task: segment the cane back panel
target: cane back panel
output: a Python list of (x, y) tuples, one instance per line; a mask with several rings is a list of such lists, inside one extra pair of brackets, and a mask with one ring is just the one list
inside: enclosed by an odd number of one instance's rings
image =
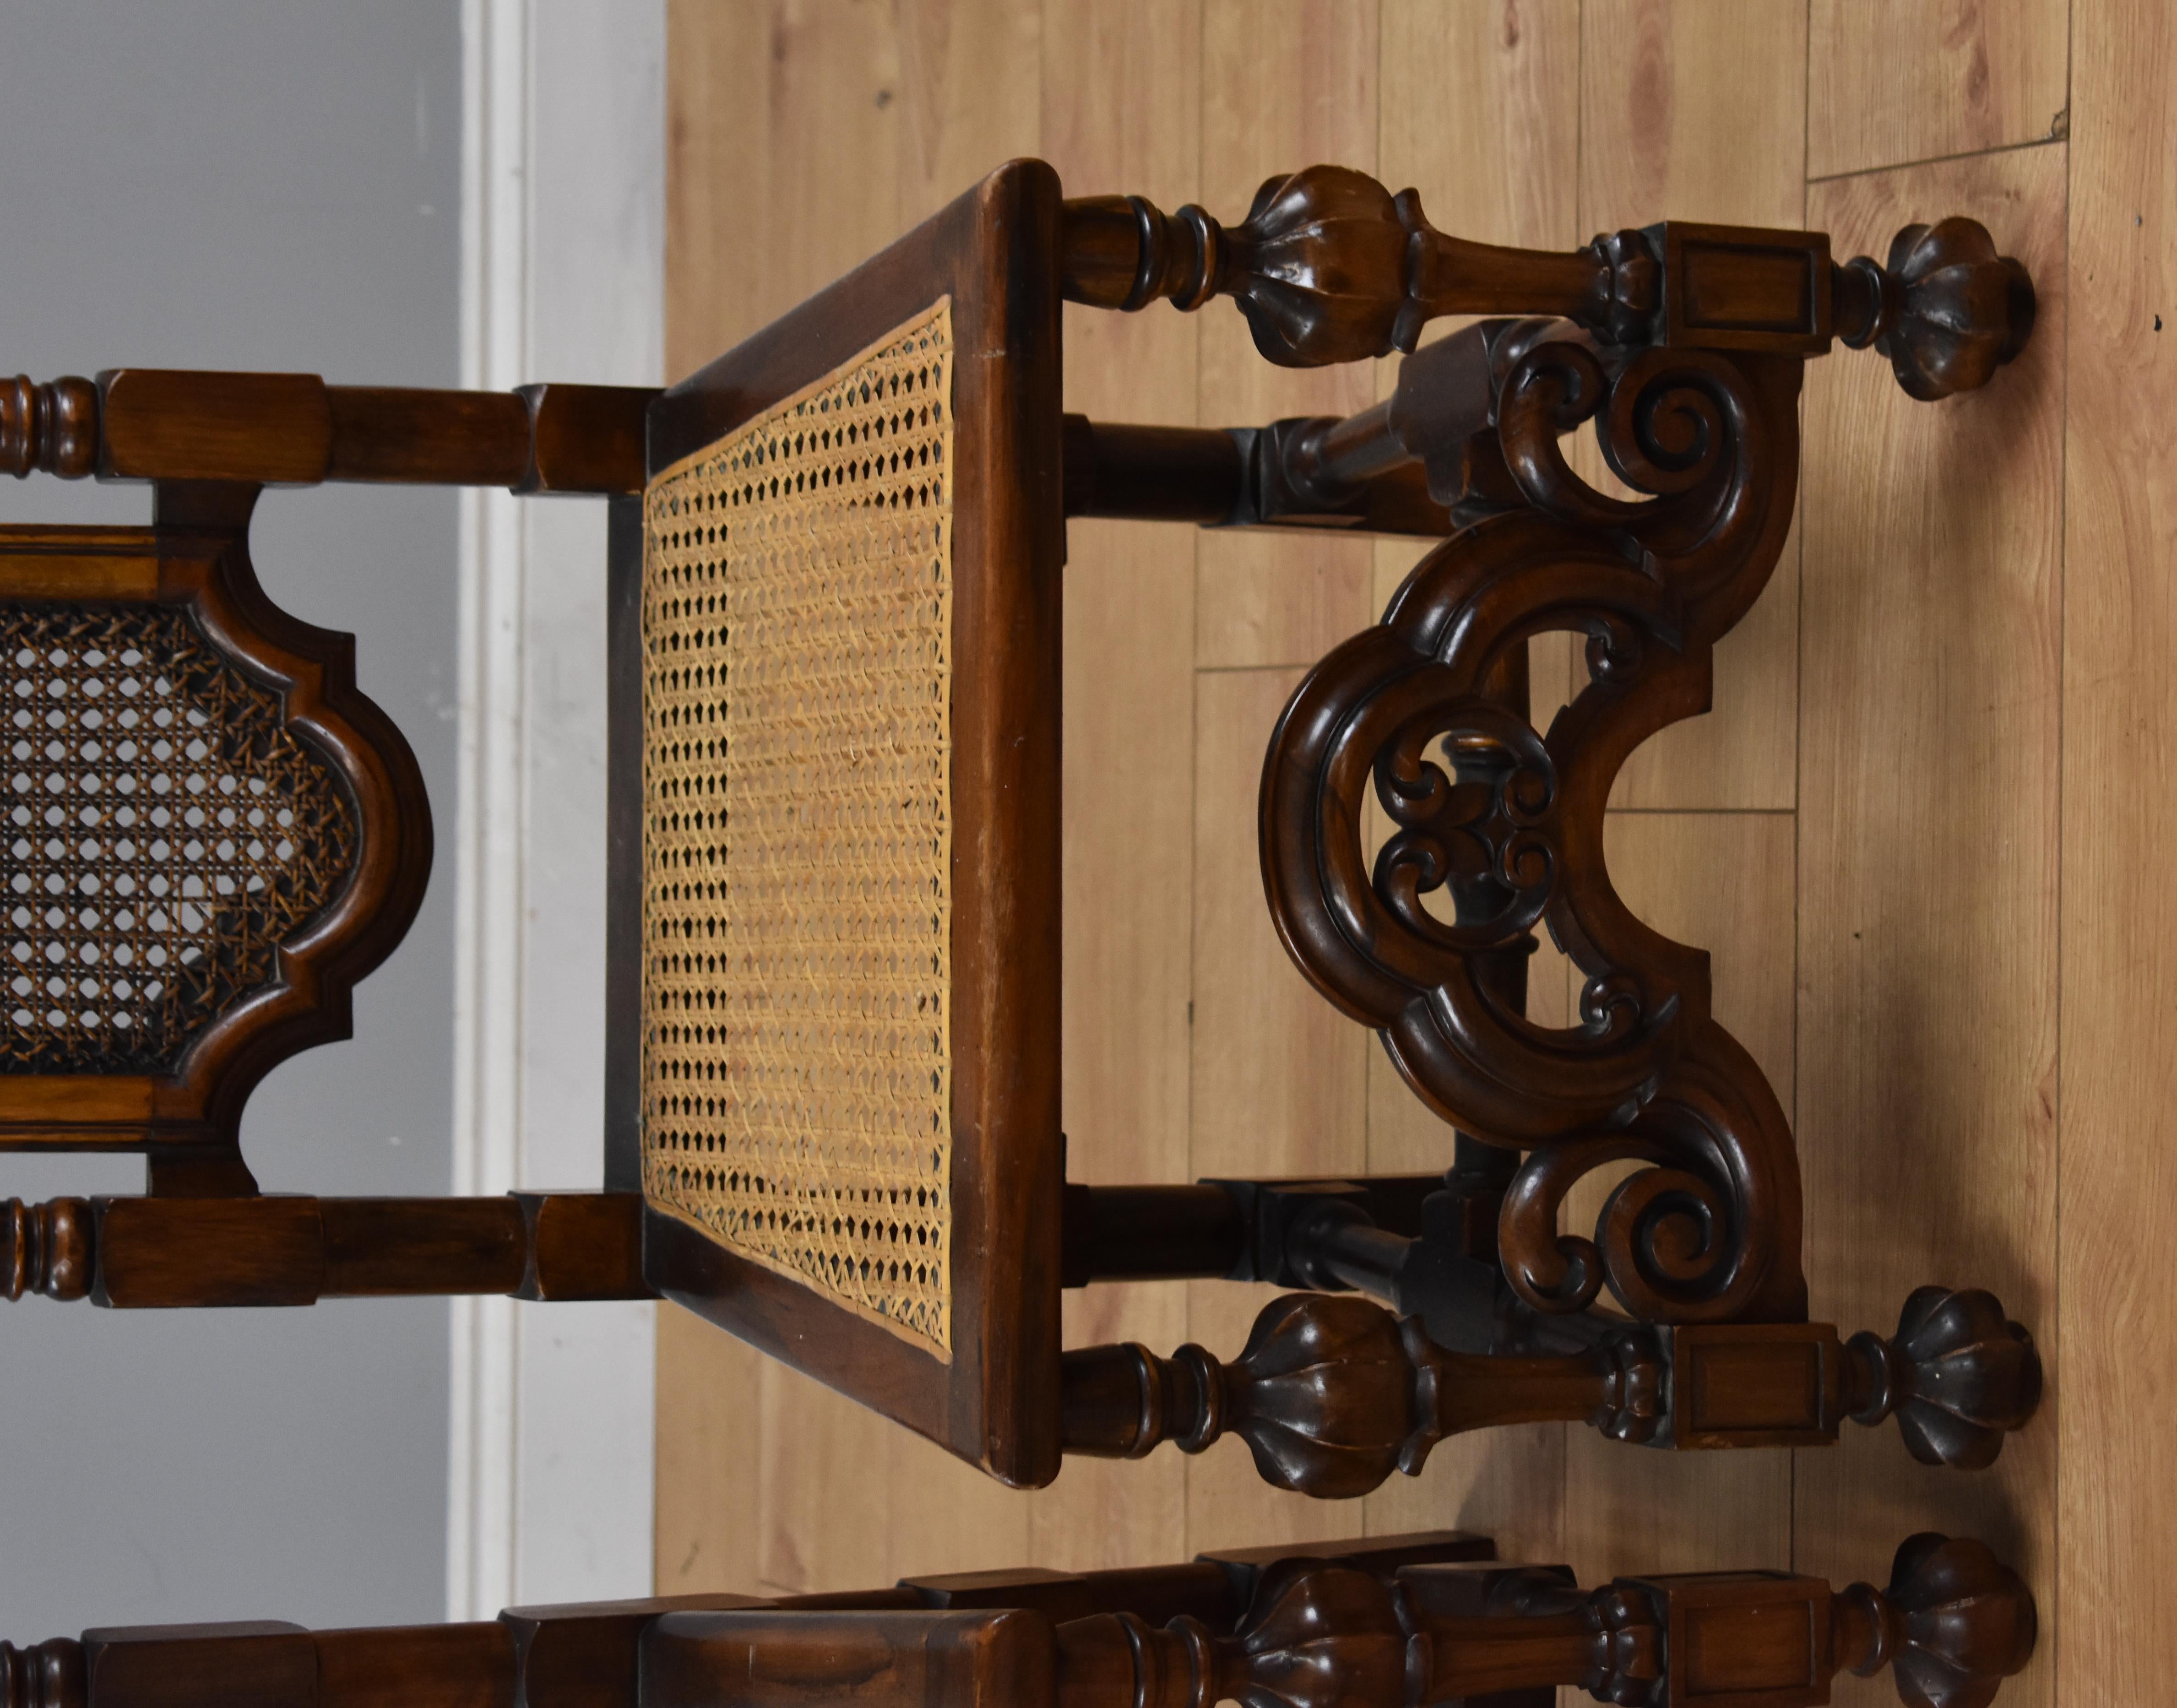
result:
[(158, 1156), (231, 1154), (247, 1094), (270, 1067), (299, 1049), (347, 1034), (349, 987), (396, 943), (419, 903), (430, 855), (428, 806), (410, 750), (384, 714), (353, 689), (351, 639), (296, 622), (265, 598), (247, 559), (246, 505), (220, 527), (0, 529), (0, 718), (5, 721), (0, 805), (5, 815), (4, 1046), (0, 1046), (0, 1146), (143, 1149)]
[(1056, 182), (1046, 167), (1011, 166), (849, 276), (662, 398), (653, 410), (639, 549), (616, 552), (616, 713), (640, 732), (615, 748), (615, 908), (620, 935), (614, 1042), (616, 1148), (635, 1162), (650, 1213), (646, 1264), (661, 1291), (1012, 1481), (1042, 1482), (1056, 1471), (1058, 570), (1061, 557)]

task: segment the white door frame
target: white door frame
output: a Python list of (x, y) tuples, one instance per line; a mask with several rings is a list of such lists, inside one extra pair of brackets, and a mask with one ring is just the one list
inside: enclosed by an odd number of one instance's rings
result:
[[(453, 1192), (490, 1195), (517, 1187), (596, 1187), (602, 1181), (603, 914), (604, 510), (602, 502), (467, 492), (461, 510)], [(533, 380), (657, 385), (663, 374), (663, 0), (465, 0), (461, 359), (463, 386), (499, 390)], [(486, 1297), (452, 1301), (447, 1556), (448, 1618), (487, 1620), (508, 1604), (645, 1595), (652, 1579), (654, 1307), (648, 1304), (531, 1305)]]

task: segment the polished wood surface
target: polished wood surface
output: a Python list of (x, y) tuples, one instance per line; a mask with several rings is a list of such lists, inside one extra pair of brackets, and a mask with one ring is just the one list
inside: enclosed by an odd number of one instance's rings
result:
[(371, 1708), (393, 1700), (434, 1708), (781, 1708), (839, 1702), (861, 1708), (1209, 1708), (1226, 1700), (1291, 1708), (1541, 1708), (1560, 1686), (1656, 1708), (1820, 1708), (1836, 1674), (1894, 1675), (1900, 1697), (1918, 1708), (1984, 1708), (2034, 1650), (2036, 1607), (2024, 1584), (1985, 1545), (1923, 1532), (1898, 1547), (1885, 1588), (1768, 1570), (1626, 1576), (1586, 1591), (1564, 1566), (1498, 1563), (1490, 1539), (1454, 1531), (1367, 1541), (1207, 1553), (1186, 1564), (1069, 1574), (1034, 1569), (907, 1577), (891, 1588), (757, 1600), (726, 1594), (509, 1609), (493, 1623), (313, 1632), (275, 1622), (94, 1629), (22, 1649), (0, 1643), (0, 1686), (15, 1708)]
[(95, 383), (75, 376), (35, 385), (25, 376), (0, 385), (0, 467), (22, 476), (35, 469), (69, 477), (307, 486), (329, 481), (500, 486), (524, 493), (637, 493), (644, 484), (644, 423), (654, 388), (538, 384), (504, 393), (326, 385), (317, 375), (119, 368), (99, 374)]
[[(133, 529), (12, 528), (0, 532), (0, 600), (33, 615), (55, 600), (124, 647), (129, 623), (181, 611), (218, 671), (276, 690), (248, 728), (237, 707), (227, 743), (308, 736), (312, 761), (338, 779), (352, 845), (294, 848), (297, 865), (345, 861), (327, 898), (281, 939), (265, 974), (174, 1041), (168, 1057), (129, 1067), (123, 1034), (103, 1058), (125, 1064), (11, 1073), (0, 1079), (0, 1149), (136, 1150), (147, 1154), (153, 1191), (185, 1195), (255, 1190), (237, 1144), (243, 1107), (265, 1075), (295, 1052), (350, 1034), (352, 988), (397, 946), (420, 905), (431, 864), (432, 818), (419, 772), (405, 738), (357, 684), (352, 636), (312, 626), (274, 604), (260, 586), (248, 552), (248, 524), (260, 489), (254, 483), (168, 481), (156, 487), (154, 527)], [(45, 749), (85, 793), (85, 824), (101, 827), (92, 847), (136, 838), (156, 860), (175, 848), (172, 908), (209, 873), (181, 865), (216, 852), (222, 827), (240, 844), (256, 833), (219, 788), (238, 798), (243, 786), (178, 717), (208, 719), (216, 711), (179, 698), (170, 710), (145, 685), (139, 713), (123, 697), (140, 691), (113, 659), (113, 694), (94, 672), (83, 680), (82, 746)], [(164, 888), (148, 887), (140, 897), (90, 876), (76, 881), (84, 905), (156, 915)], [(216, 904), (201, 914), (205, 953), (233, 953), (218, 937), (239, 930)], [(162, 747), (206, 799), (166, 801)], [(183, 966), (166, 969), (139, 944), (145, 960), (121, 971), (180, 984)], [(17, 707), (14, 763), (31, 758), (27, 710)], [(145, 672), (181, 668), (143, 639)], [(132, 734), (144, 745), (141, 761), (119, 762)], [(12, 772), (13, 794), (30, 794), (30, 772)], [(27, 802), (17, 804), (18, 827), (31, 822)], [(264, 844), (280, 840), (260, 815)], [(50, 980), (36, 1002), (53, 1001)]]
[[(2035, 360), (2062, 365), (2063, 214), (2005, 171), (2068, 172), (2042, 95), (2060, 59), (2003, 42), (2062, 41), (2066, 8), (1829, 5), (1805, 4), (1387, 4), (918, 7), (893, 16), (756, 5), (675, 10), (674, 197), (709, 222), (675, 229), (670, 321), (679, 373), (785, 308), (927, 210), (911, 189), (940, 154), (1041, 152), (1072, 185), (1241, 208), (1268, 167), (1330, 158), (1420, 188), (1432, 223), (1478, 240), (1572, 250), (1596, 232), (1673, 216), (1831, 230), (1839, 254), (1881, 253), (1896, 226), (1952, 209), (1978, 216), (2043, 283)], [(1798, 818), (1802, 766), (1863, 681), (1823, 634), (1842, 620), (1886, 625), (1934, 594), (1885, 544), (1849, 548), (1859, 593), (1814, 598), (1802, 680), (1798, 538), (1873, 516), (1919, 527), (1930, 470), (1885, 475), (1878, 456), (1834, 448), (1908, 419), (1930, 439), (2005, 388), (1927, 411), (1870, 356), (1835, 357), (1858, 401), (1807, 400), (1837, 480), (1803, 498), (1799, 530), (1761, 602), (1717, 651), (1717, 715), (1675, 726), (1633, 756), (1608, 829), (1612, 875), (1636, 914), (1716, 954), (1716, 1011), (1759, 1058), (1799, 1127), (1815, 1290), (1892, 1251), (1900, 1274), (1838, 1321), (1887, 1329), (1913, 1280), (1979, 1280), (2032, 1323), (2064, 1402), (2008, 1445), (1997, 1471), (1955, 1479), (1920, 1470), (1887, 1428), (1798, 1459), (1801, 1476), (1870, 1474), (1918, 1520), (2000, 1542), (2040, 1591), (2044, 1621), (2091, 1616), (2093, 1640), (2047, 1646), (2005, 1700), (2031, 1701), (2137, 1695), (2157, 1646), (2160, 1436), (2131, 1385), (2169, 1312), (2105, 1312), (2124, 1239), (2060, 1247), (2081, 1295), (2058, 1305), (2055, 1163), (2080, 1218), (2155, 1218), (2152, 1012), (2139, 980), (2160, 978), (2150, 900), (2129, 911), (2065, 878), (2064, 933), (2098, 949), (2065, 958), (2065, 1096), (1984, 1089), (1978, 1076), (2015, 1056), (2003, 1003), (2054, 996), (2054, 958), (2018, 963), (2045, 905), (1985, 891), (1940, 920), (1956, 946), (1937, 963), (1831, 912), (1808, 916), (1841, 831)], [(1109, 589), (1109, 609), (1069, 601), (1068, 748), (1094, 728), (1099, 762), (1067, 767), (1067, 1121), (1076, 1179), (1181, 1181), (1214, 1172), (1338, 1171), (1421, 1167), (1434, 1122), (1280, 963), (1229, 815), (1299, 668), (1374, 618), (1415, 547), (1231, 536), (1075, 522), (1068, 583)], [(1178, 1552), (1201, 1534), (1301, 1534), (1315, 1513), (1258, 1482), (1240, 1443), (1107, 1465), (1076, 1465), (1019, 1514), (931, 1496), (947, 1469), (842, 1426), (840, 1444), (920, 1485), (911, 1498), (803, 1473), (762, 1480), (703, 1448), (721, 1429), (748, 1430), (761, 1467), (790, 1468), (778, 1443), (830, 1415), (807, 1384), (761, 1376), (730, 1344), (668, 1322), (662, 1339), (659, 1585), (847, 1582), (848, 1535), (881, 1526), (887, 1559), (960, 1558), (972, 1525), (1035, 1538), (1034, 1558), (1077, 1558), (1131, 1535), (1135, 1558)], [(1479, 1514), (1523, 1552), (1620, 1573), (1792, 1558), (1806, 1571), (1883, 1546), (1866, 1511), (1792, 1486), (1784, 1455), (1634, 1454), (1584, 1429), (1541, 1425), (1454, 1440), (1356, 1507), (1358, 1521), (1399, 1527)], [(2156, 796), (2127, 782), (2135, 718), (2148, 716), (2163, 615), (2136, 577), (2161, 491), (2145, 414), (2073, 417), (2095, 460), (2071, 460), (2072, 622), (2076, 756), (2104, 805), (2076, 822), (2076, 858), (2153, 891)], [(2070, 296), (2103, 304), (2091, 342), (2099, 396), (2141, 397), (2138, 363), (2163, 360), (2147, 268), (2168, 265), (2151, 213), (2169, 150), (2159, 85), (2118, 18), (2080, 35), (2071, 122), (2098, 101), (2095, 166), (2069, 165), (2075, 222), (2096, 207), (2097, 279), (2071, 269)], [(1238, 315), (1216, 305), (1069, 324), (1068, 407), (1099, 418), (1219, 424), (1365, 408), (1345, 370), (1288, 373), (1263, 365)], [(1203, 1281), (1091, 1290), (1068, 1303), (1067, 1339), (1238, 1347), (1262, 1297)], [(726, 150), (794, 163), (844, 114), (873, 169), (805, 214), (767, 189), (758, 246), (701, 235), (748, 204)], [(2053, 763), (1957, 772), (1999, 843), (2054, 808)], [(1895, 993), (1891, 1021), (1838, 1044), (1836, 984), (1798, 994), (1797, 965), (1817, 953)], [(2054, 492), (2029, 482), (2001, 538), (1978, 536), (1956, 574), (1982, 587), (2061, 514)], [(2014, 145), (2034, 145), (1850, 183), (1897, 186), (1863, 226), (1830, 210), (1805, 180)], [(1916, 713), (1915, 763), (1961, 763), (1984, 714), (1945, 702)], [(1896, 752), (1824, 763), (1848, 804), (1895, 793)], [(1942, 619), (1928, 619), (1880, 692), (1912, 697), (1941, 665)], [(1845, 1170), (1881, 1165), (1892, 1220), (1880, 1234), (1847, 1217)], [(2001, 1021), (1993, 1038), (1929, 1022), (1965, 993)], [(1988, 460), (1960, 450), (1943, 478), (1971, 506)], [(1195, 729), (1192, 760), (1135, 738), (1178, 717)], [(2025, 1198), (1997, 1158), (2038, 1123)], [(1877, 1107), (1869, 1069), (1907, 1076), (1902, 1110)], [(2052, 705), (2058, 678), (2038, 666), (2009, 704)], [(1003, 101), (963, 101), (960, 79), (977, 57)], [(2062, 1483), (2068, 1575), (2060, 1605), (2050, 1547)], [(1889, 1685), (1845, 1679), (1838, 1702), (1891, 1700)], [(2068, 1336), (2082, 1333), (2097, 1375), (2084, 1396)], [(2061, 426), (2062, 398), (2036, 391), (2035, 421)], [(760, 74), (735, 44), (771, 42), (774, 70)], [(1168, 812), (1174, 786), (1201, 800), (1198, 814)], [(1858, 1114), (1827, 1115), (1841, 1084)]]
[(2177, 1314), (2177, 1274), (2158, 1258), (2177, 1190), (2169, 1157), (2169, 1112), (2177, 1097), (2177, 1059), (2160, 1035), (2177, 1002), (2177, 927), (2168, 870), (2177, 820), (2165, 760), (2177, 734), (2177, 678), (2167, 663), (2177, 631), (2177, 593), (2166, 571), (2177, 527), (2177, 224), (2152, 210), (2171, 205), (2177, 125), (2168, 72), (2177, 64), (2177, 18), (2155, 0), (2075, 10), (2069, 194), (2069, 366), (2064, 428), (2059, 956), (2055, 1239), (2036, 1223), (2031, 1260), (2057, 1301), (2064, 1393), (2055, 1444), (2054, 1570), (2065, 1645), (2057, 1668), (2066, 1702), (2147, 1699), (2162, 1689), (2177, 1630), (2177, 1600), (2140, 1588), (2169, 1574), (2177, 1495), (2169, 1476), (2173, 1428), (2163, 1383)]

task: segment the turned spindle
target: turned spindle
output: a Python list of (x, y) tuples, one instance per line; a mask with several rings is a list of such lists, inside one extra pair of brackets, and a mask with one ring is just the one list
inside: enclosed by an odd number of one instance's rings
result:
[(57, 1639), (18, 1649), (14, 1644), (0, 1642), (0, 1708), (85, 1708), (85, 1671), (80, 1642), (68, 1639)]
[(95, 384), (79, 377), (67, 377), (40, 385), (22, 375), (0, 382), (0, 467), (22, 479), (35, 470), (73, 479), (89, 476), (95, 469), (99, 439), (99, 394)]
[[(1435, 230), (1411, 188), (1394, 194), (1371, 177), (1348, 168), (1319, 165), (1264, 183), (1243, 222), (1228, 228), (1198, 205), (1168, 216), (1141, 196), (1086, 197), (1064, 205), (1063, 292), (1072, 301), (1132, 312), (1162, 299), (1189, 311), (1222, 294), (1246, 316), (1261, 355), (1284, 366), (1310, 366), (1413, 352), (1428, 320), (1452, 313), (1563, 315), (1607, 345), (1630, 348), (1654, 343), (1818, 355), (1835, 336), (1856, 348), (1875, 344), (1912, 396), (1929, 401), (1980, 387), (2023, 349), (2034, 322), (2034, 290), (2022, 264), (2000, 254), (1985, 228), (1962, 216), (1904, 228), (1892, 243), (1885, 266), (1865, 257), (1833, 265), (1823, 235), (1691, 226), (1678, 222), (1601, 234), (1580, 251), (1547, 253), (1470, 243)], [(1719, 255), (1765, 250), (1772, 280), (1765, 284)], [(1803, 276), (1814, 266), (1828, 270), (1826, 303)]]
[(90, 1204), (83, 1199), (64, 1198), (31, 1205), (13, 1198), (0, 1203), (0, 1290), (9, 1301), (19, 1300), (26, 1291), (41, 1293), (57, 1300), (77, 1300), (87, 1296), (92, 1280), (93, 1218)]
[(1772, 1571), (1628, 1577), (1583, 1591), (1563, 1567), (1412, 1566), (1386, 1578), (1325, 1562), (1295, 1558), (1265, 1573), (1239, 1629), (1227, 1636), (1184, 1614), (1158, 1629), (1132, 1613), (1105, 1613), (1063, 1623), (1056, 1631), (1060, 1708), (1204, 1708), (1230, 1700), (1257, 1708), (1411, 1708), (1571, 1686), (1607, 1702), (1672, 1708), (1706, 1701), (1802, 1705), (1829, 1700), (1828, 1681), (1843, 1669), (1869, 1678), (1888, 1666), (1901, 1699), (1912, 1708), (1986, 1708), (2000, 1683), (2030, 1660), (2037, 1633), (2033, 1600), (2022, 1581), (1982, 1544), (1929, 1534), (1912, 1537), (1898, 1551), (1886, 1591), (1861, 1582), (1834, 1593), (1822, 1580)]
[(1932, 225), (1910, 225), (1896, 234), (1885, 266), (1863, 255), (1833, 268), (1832, 286), (1836, 336), (1853, 349), (1873, 344), (1891, 359), (1899, 385), (1916, 400), (1934, 401), (1987, 385), (1995, 371), (2022, 352), (2035, 324), (2036, 298), (2030, 277), (2019, 260), (2000, 254), (1988, 230), (1971, 219), (1954, 216)]
[(1527, 1421), (1585, 1421), (1621, 1440), (1646, 1440), (1664, 1411), (1663, 1376), (1653, 1341), (1640, 1329), (1609, 1334), (1591, 1351), (1563, 1356), (1518, 1357), (1451, 1353), (1430, 1342), (1418, 1318), (1399, 1319), (1371, 1301), (1351, 1295), (1307, 1293), (1276, 1299), (1258, 1315), (1241, 1356), (1229, 1365), (1191, 1344), (1166, 1360), (1135, 1344), (1068, 1351), (1062, 1363), (1061, 1414), (1067, 1451), (1094, 1456), (1141, 1457), (1167, 1439), (1195, 1454), (1229, 1432), (1246, 1441), (1265, 1481), (1323, 1498), (1350, 1498), (1378, 1487), (1394, 1470), (1416, 1476), (1437, 1440), (1470, 1430)]

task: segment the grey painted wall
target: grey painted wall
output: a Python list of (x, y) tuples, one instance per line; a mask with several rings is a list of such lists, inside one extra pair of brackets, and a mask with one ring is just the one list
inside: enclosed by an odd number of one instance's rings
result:
[[(0, 227), (8, 265), (0, 294), (0, 364), (41, 379), (123, 365), (305, 370), (349, 383), (453, 385), (456, 376), (461, 41), (457, 0), (74, 0), (8, 6), (0, 24)], [(0, 1637), (32, 1641), (95, 1624), (275, 1616), (319, 1625), (434, 1620), (444, 1612), (448, 1362), (446, 1307), (437, 1301), (352, 1301), (292, 1312), (125, 1313), (38, 1300), (0, 1306)], [(347, 1193), (442, 1193), (450, 1185), (457, 514), (451, 494), (348, 488), (267, 494), (258, 512), (253, 553), (271, 597), (308, 620), (357, 633), (363, 683), (415, 746), (437, 813), (440, 854), (423, 914), (396, 956), (356, 995), (356, 1038), (292, 1061), (257, 1092), (243, 1128), (245, 1149), (266, 1189)], [(0, 482), (0, 521), (149, 520), (148, 488)], [(134, 1159), (0, 1159), (0, 1196), (141, 1190)]]

